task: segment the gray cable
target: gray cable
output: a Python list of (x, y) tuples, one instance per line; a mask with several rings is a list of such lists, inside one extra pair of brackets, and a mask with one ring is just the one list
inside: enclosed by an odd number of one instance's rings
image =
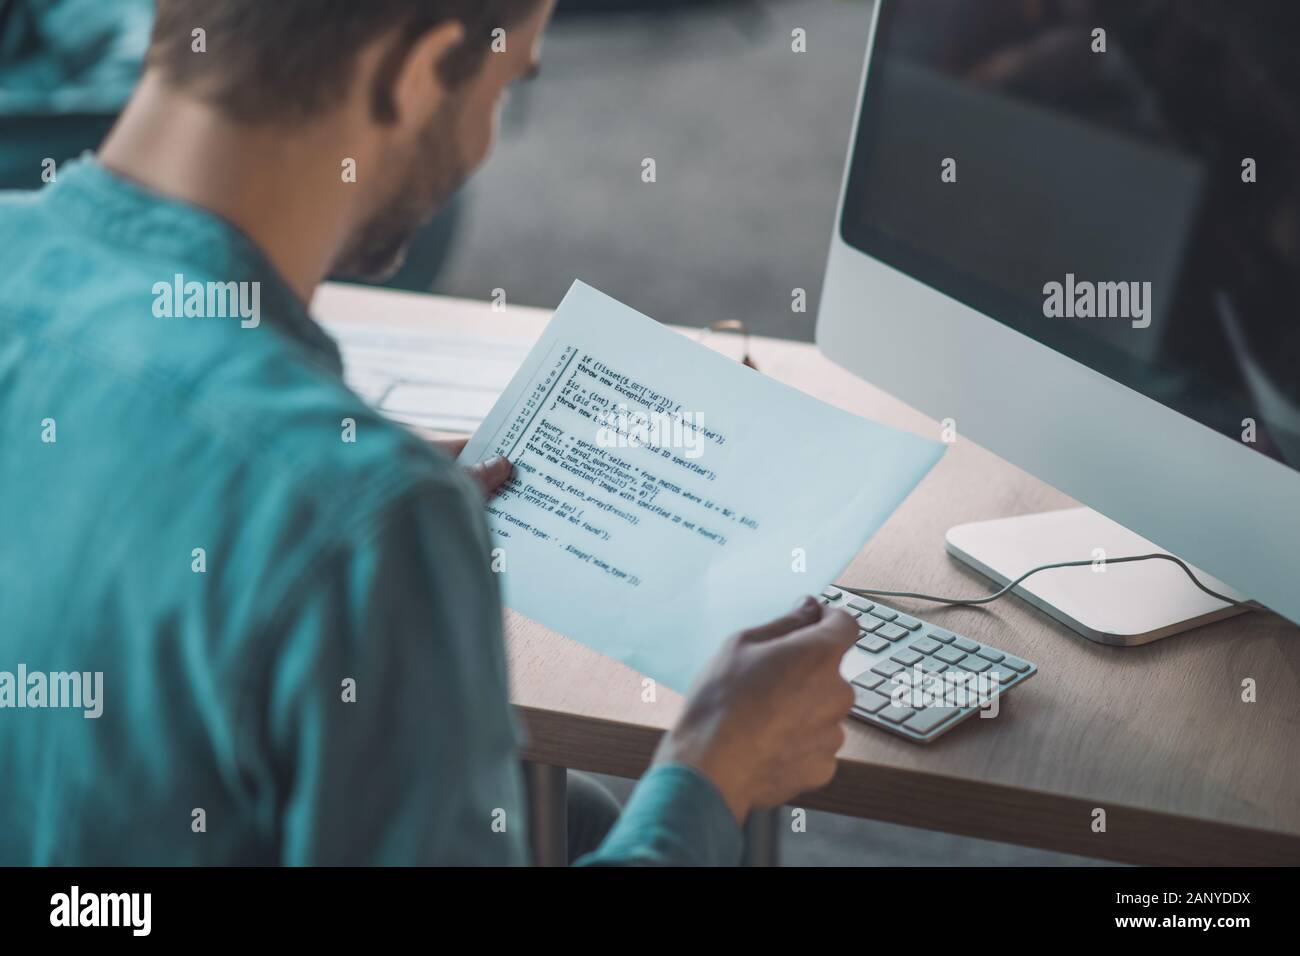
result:
[[(957, 599), (940, 597), (912, 592), (860, 589), (840, 584), (834, 585), (839, 589), (863, 597), (881, 596), (911, 598), (946, 605), (983, 605), (999, 599), (1029, 577), (1041, 571), (1070, 567), (1088, 566), (1095, 562), (1091, 559), (1041, 565), (1030, 570), (990, 595), (978, 598)], [(1235, 600), (1212, 590), (1201, 582), (1189, 566), (1178, 558), (1168, 554), (1155, 553), (1144, 555), (1104, 559), (1103, 564), (1118, 564), (1157, 559), (1170, 561), (1178, 565), (1199, 589), (1211, 596), (1232, 606), (1253, 606), (1248, 602)]]

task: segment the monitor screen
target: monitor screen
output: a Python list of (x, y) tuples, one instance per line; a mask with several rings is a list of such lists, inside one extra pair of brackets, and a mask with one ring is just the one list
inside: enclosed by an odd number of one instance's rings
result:
[(1290, 0), (882, 0), (840, 226), (845, 242), (1054, 350), (1293, 468), (1300, 468), (1300, 60), (1300, 3)]

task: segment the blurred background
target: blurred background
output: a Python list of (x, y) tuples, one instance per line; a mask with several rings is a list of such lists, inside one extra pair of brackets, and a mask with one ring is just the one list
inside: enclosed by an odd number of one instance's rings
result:
[[(563, 0), (547, 38), (542, 75), (516, 92), (505, 112), (500, 144), (488, 165), (419, 240), (406, 267), (387, 285), (483, 300), (504, 288), (509, 304), (554, 307), (576, 277), (664, 322), (698, 327), (739, 318), (754, 333), (811, 342), (872, 10), (870, 0)], [(130, 89), (148, 33), (151, 0), (59, 0), (71, 29), (37, 30), (30, 9), (49, 0), (0, 0), (0, 189), (39, 188), (42, 157), (64, 161), (98, 145)], [(783, 835), (782, 860), (793, 865), (1042, 865), (1092, 863), (1080, 858), (811, 812), (805, 833)], [(59, 59), (77, 78), (67, 89), (52, 89), (31, 55), (42, 44), (61, 44)], [(642, 162), (655, 159), (657, 182), (642, 182)], [(806, 312), (791, 309), (794, 289), (806, 290)], [(792, 50), (794, 30), (806, 31), (806, 53)], [(632, 782), (602, 777), (622, 798)]]
[[(505, 288), (512, 303), (554, 307), (576, 277), (664, 322), (699, 327), (724, 319), (742, 319), (752, 332), (811, 341), (871, 13), (868, 0), (697, 0), (674, 3), (621, 0), (561, 0), (560, 15), (547, 37), (542, 76), (519, 89), (507, 108), (500, 148), (463, 196), (455, 242), (432, 288), (450, 294), (486, 299), (495, 287)], [(642, 161), (654, 158), (658, 182), (642, 183)], [(792, 311), (792, 289), (807, 292), (807, 312)], [(807, 33), (807, 53), (793, 52), (792, 30)]]

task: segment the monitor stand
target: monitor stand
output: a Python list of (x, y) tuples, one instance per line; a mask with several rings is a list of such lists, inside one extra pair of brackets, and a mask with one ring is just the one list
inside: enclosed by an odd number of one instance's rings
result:
[[(948, 530), (945, 544), (950, 554), (1002, 586), (1037, 565), (1093, 558), (1095, 565), (1041, 571), (1011, 591), (1090, 640), (1109, 645), (1130, 646), (1144, 644), (1245, 612), (1243, 608), (1226, 605), (1197, 588), (1177, 565), (1163, 560), (1110, 565), (1099, 559), (1164, 552), (1155, 545), (1089, 508), (1077, 508), (959, 525)], [(1193, 567), (1199, 579), (1209, 588), (1241, 601), (1247, 598), (1225, 584)]]

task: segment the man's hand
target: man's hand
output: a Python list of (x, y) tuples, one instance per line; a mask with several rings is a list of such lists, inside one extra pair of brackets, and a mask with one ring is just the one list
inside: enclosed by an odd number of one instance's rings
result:
[(766, 808), (782, 804), (799, 793), (826, 785), (835, 773), (837, 752), (845, 738), (840, 724), (854, 702), (851, 687), (839, 674), (839, 662), (858, 637), (857, 623), (840, 610), (825, 610), (810, 596), (788, 615), (729, 638), (690, 694), (678, 723), (664, 738), (655, 761), (688, 764), (707, 776), (717, 787), (738, 821), (742, 822), (752, 808)]
[[(466, 472), (479, 487), (485, 498), (489, 498), (496, 490), (510, 478), (514, 466), (504, 457), (496, 456), (485, 461), (468, 466)], [(468, 437), (451, 440), (436, 440), (431, 442), (453, 458), (458, 458), (468, 442)]]

